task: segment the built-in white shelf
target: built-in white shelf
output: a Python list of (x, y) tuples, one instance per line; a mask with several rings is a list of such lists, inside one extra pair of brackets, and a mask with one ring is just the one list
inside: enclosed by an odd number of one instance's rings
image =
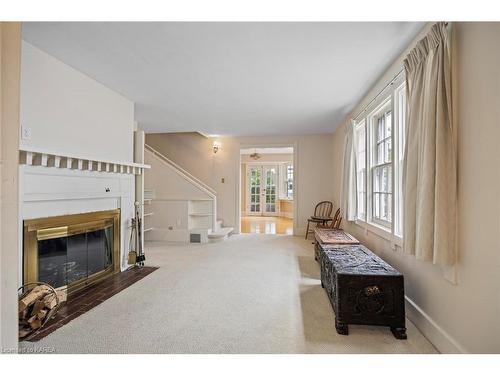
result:
[(149, 204), (152, 202), (152, 199), (144, 199), (143, 202), (144, 205)]
[(148, 213), (144, 213), (144, 217), (146, 217), (154, 215), (154, 212), (150, 212)]
[(192, 231), (205, 230), (213, 228), (213, 201), (199, 200), (189, 200), (188, 203), (188, 229)]
[(155, 228), (147, 228), (143, 230), (145, 231), (143, 232), (148, 232), (154, 229)]
[(154, 199), (155, 197), (155, 191), (153, 190), (144, 190), (144, 198), (147, 199)]
[(81, 155), (66, 153), (60, 153), (48, 150), (26, 146), (20, 146), (20, 163), (25, 165), (49, 167), (62, 168), (77, 170), (92, 171), (111, 173), (131, 174), (138, 175), (142, 174), (145, 169), (149, 169), (150, 165), (129, 162), (101, 159), (86, 155)]

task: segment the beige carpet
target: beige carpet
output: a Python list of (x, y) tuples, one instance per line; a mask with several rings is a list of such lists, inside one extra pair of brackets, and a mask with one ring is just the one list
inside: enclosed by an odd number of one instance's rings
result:
[(35, 344), (21, 344), (26, 346), (53, 347), (56, 353), (432, 353), (436, 351), (411, 322), (407, 321), (408, 341), (396, 340), (387, 327), (351, 326), (349, 336), (338, 335), (334, 328), (334, 315), (328, 299), (320, 285), (319, 268), (313, 257), (313, 247), (310, 242), (297, 237), (271, 235), (243, 234), (234, 236), (224, 242), (201, 245), (185, 245), (149, 244), (147, 251), (147, 263), (161, 268)]

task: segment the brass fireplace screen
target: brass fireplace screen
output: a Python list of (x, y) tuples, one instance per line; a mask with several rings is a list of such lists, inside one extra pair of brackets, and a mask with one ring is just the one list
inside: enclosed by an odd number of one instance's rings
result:
[(119, 271), (120, 267), (119, 257), (120, 231), (120, 210), (114, 210), (27, 220), (24, 221), (24, 245), (23, 256), (24, 270), (23, 274), (24, 283), (43, 281), (56, 288), (67, 287), (69, 294), (86, 286), (99, 281)]

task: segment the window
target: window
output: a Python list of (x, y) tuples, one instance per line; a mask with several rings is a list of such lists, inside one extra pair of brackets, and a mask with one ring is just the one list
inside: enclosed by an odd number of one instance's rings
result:
[(287, 162), (279, 164), (279, 199), (293, 199), (293, 192), (294, 188), (293, 183), (294, 168), (292, 162)]
[(374, 144), (373, 145), (373, 156), (371, 165), (372, 187), (371, 191), (372, 211), (372, 221), (386, 227), (390, 227), (392, 220), (392, 112), (389, 100), (372, 118), (372, 128)]
[(366, 220), (366, 128), (364, 120), (355, 126), (356, 154), (356, 164), (357, 204), (357, 218), (361, 220)]
[(286, 186), (286, 190), (285, 188), (287, 198), (292, 199), (293, 197), (293, 165), (287, 165), (286, 168), (286, 182), (285, 180)]
[(283, 165), (283, 186), (283, 198), (288, 199), (293, 199), (293, 165), (291, 164), (287, 164)]
[(357, 219), (359, 224), (374, 227), (376, 231), (402, 237), (402, 215), (403, 211), (402, 182), (402, 170), (404, 155), (404, 145), (406, 98), (404, 78), (400, 76), (380, 94), (378, 99), (356, 119), (354, 130), (356, 159)]

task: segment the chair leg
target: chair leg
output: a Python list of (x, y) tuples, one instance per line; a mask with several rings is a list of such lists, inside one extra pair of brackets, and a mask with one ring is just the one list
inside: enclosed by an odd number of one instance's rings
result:
[(309, 231), (309, 226), (310, 222), (308, 220), (306, 232), (305, 239), (307, 239)]

